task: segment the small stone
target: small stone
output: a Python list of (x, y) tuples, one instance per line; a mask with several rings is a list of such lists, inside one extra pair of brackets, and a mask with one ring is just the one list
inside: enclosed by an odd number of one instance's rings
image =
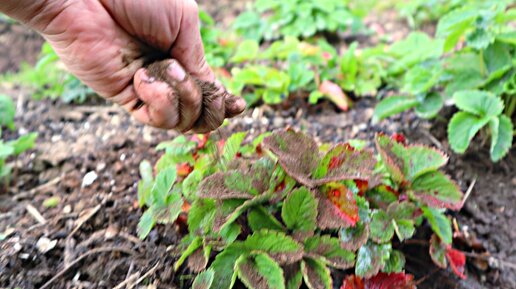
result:
[(97, 173), (94, 171), (90, 171), (84, 176), (81, 187), (83, 188), (87, 187), (91, 185), (95, 182), (98, 177)]
[(51, 240), (45, 237), (41, 237), (36, 244), (36, 246), (38, 250), (41, 254), (44, 254), (55, 248), (57, 244), (57, 240)]
[(70, 214), (72, 211), (72, 207), (70, 205), (66, 205), (63, 209), (63, 214)]

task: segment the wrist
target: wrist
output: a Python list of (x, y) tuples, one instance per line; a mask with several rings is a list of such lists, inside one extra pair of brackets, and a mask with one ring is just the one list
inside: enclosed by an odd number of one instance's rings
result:
[(67, 6), (67, 0), (4, 0), (0, 8), (0, 12), (1, 12), (35, 30), (42, 33), (46, 28)]

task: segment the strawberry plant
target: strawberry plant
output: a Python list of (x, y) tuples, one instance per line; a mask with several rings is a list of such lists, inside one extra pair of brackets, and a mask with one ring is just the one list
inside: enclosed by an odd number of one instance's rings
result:
[(3, 182), (7, 180), (11, 174), (12, 166), (7, 160), (12, 157), (17, 157), (24, 152), (34, 147), (35, 141), (37, 137), (37, 133), (30, 133), (22, 136), (17, 139), (5, 142), (2, 138), (2, 128), (5, 127), (11, 130), (15, 128), (14, 124), (15, 106), (11, 99), (7, 96), (0, 94), (0, 182)]
[[(451, 148), (458, 153), (464, 153), (477, 133), (485, 127), (486, 135), (491, 137), (491, 159), (495, 162), (503, 158), (507, 153), (512, 144), (513, 134), (513, 124), (511, 119), (514, 115), (516, 104), (514, 91), (516, 44), (514, 31), (510, 27), (510, 23), (515, 20), (516, 10), (508, 8), (508, 1), (487, 1), (480, 3), (474, 3), (455, 9), (441, 19), (437, 25), (436, 40), (418, 32), (419, 41), (409, 41), (411, 37), (415, 40), (413, 34), (403, 41), (391, 47), (405, 55), (402, 61), (390, 68), (391, 76), (408, 69), (403, 77), (391, 82), (394, 87), (400, 87), (401, 94), (386, 98), (379, 103), (375, 111), (375, 120), (377, 121), (413, 108), (417, 115), (424, 118), (433, 118), (438, 114), (446, 102), (454, 103), (459, 110), (454, 116), (448, 127), (448, 136)], [(419, 50), (406, 44), (420, 42)]]
[(363, 28), (363, 25), (360, 18), (348, 8), (348, 1), (333, 0), (315, 1), (293, 0), (280, 1), (270, 0), (257, 0), (254, 4), (251, 10), (241, 14), (236, 20), (233, 27), (246, 38), (251, 39), (259, 40), (263, 39), (270, 40), (288, 36), (307, 38), (321, 32), (351, 31), (356, 32)]
[(331, 270), (353, 270), (354, 274), (345, 279), (342, 288), (372, 288), (379, 285), (388, 288), (415, 288), (413, 277), (404, 273), (405, 258), (396, 245), (413, 236), (417, 227), (427, 223), (434, 232), (430, 253), (435, 263), (444, 268), (449, 264), (462, 278), (464, 271), (464, 255), (452, 248), (452, 232), (450, 220), (444, 213), (446, 209), (457, 210), (461, 208), (463, 195), (456, 184), (439, 169), (447, 163), (447, 157), (437, 150), (419, 145), (406, 145), (383, 135), (378, 135), (375, 140), (378, 156), (371, 151), (345, 144), (319, 146), (310, 136), (289, 130), (262, 135), (252, 141), (245, 141), (247, 133), (236, 133), (223, 143), (196, 136), (190, 139), (181, 137), (159, 146), (167, 151), (157, 164), (155, 177), (148, 163), (142, 165), (142, 180), (139, 185), (140, 203), (149, 207), (142, 218), (139, 228), (140, 237), (145, 237), (157, 222), (174, 223), (183, 208), (189, 233), (182, 240), (182, 253), (175, 265), (176, 269), (186, 264), (191, 272), (198, 275), (193, 284), (193, 288), (232, 288), (237, 279), (248, 288), (299, 288), (304, 282), (308, 288), (334, 288)]
[(295, 38), (289, 37), (273, 42), (269, 47), (261, 49), (256, 40), (245, 40), (238, 47), (229, 62), (238, 65), (244, 64), (243, 67), (233, 67), (232, 72), (232, 79), (225, 81), (232, 93), (244, 96), (251, 106), (260, 101), (270, 104), (278, 104), (284, 102), (291, 96), (307, 96), (310, 102), (315, 103), (321, 98), (327, 98), (343, 110), (347, 110), (350, 105), (349, 100), (340, 87), (332, 81), (337, 68), (336, 51), (324, 41), (314, 44), (303, 42)]
[(28, 64), (22, 64), (20, 72), (6, 75), (0, 77), (1, 81), (11, 82), (25, 85), (34, 91), (32, 95), (33, 99), (41, 99), (47, 97), (54, 99), (61, 98), (64, 102), (68, 103), (72, 102), (77, 103), (81, 103), (85, 101), (88, 95), (92, 95), (93, 91), (80, 82), (77, 78), (65, 71), (64, 67), (60, 64), (58, 56), (49, 44), (45, 43), (42, 48), (38, 61), (34, 67)]

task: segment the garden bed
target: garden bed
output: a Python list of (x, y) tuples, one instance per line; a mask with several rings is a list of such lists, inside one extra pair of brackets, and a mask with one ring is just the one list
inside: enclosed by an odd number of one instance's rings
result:
[[(137, 225), (142, 213), (137, 202), (137, 183), (139, 179), (139, 164), (143, 159), (155, 163), (161, 154), (154, 149), (158, 143), (174, 138), (175, 133), (152, 129), (138, 124), (119, 108), (98, 100), (78, 106), (50, 100), (34, 101), (26, 91), (20, 88), (1, 85), (0, 92), (15, 97), (18, 112), (16, 122), (19, 131), (30, 131), (39, 133), (36, 149), (19, 158), (14, 181), (7, 192), (0, 190), (0, 232), (8, 233), (5, 240), (0, 241), (0, 287), (15, 288), (131, 288), (135, 286), (154, 285), (158, 288), (186, 288), (193, 277), (186, 269), (175, 273), (173, 265), (178, 256), (178, 243), (185, 229), (175, 225), (159, 226), (143, 241), (137, 238)], [(516, 208), (516, 149), (512, 149), (507, 157), (494, 165), (489, 160), (489, 151), (475, 146), (462, 156), (451, 154), (446, 137), (446, 124), (438, 121), (430, 122), (420, 120), (412, 113), (405, 113), (375, 125), (370, 124), (376, 100), (364, 98), (356, 102), (352, 110), (343, 114), (327, 101), (315, 106), (298, 99), (288, 108), (262, 106), (248, 111), (217, 132), (216, 136), (224, 138), (237, 131), (249, 131), (254, 137), (263, 132), (286, 127), (301, 128), (321, 141), (334, 143), (356, 138), (372, 141), (377, 132), (405, 134), (409, 142), (436, 146), (450, 153), (450, 162), (446, 167), (447, 172), (458, 181), (463, 192), (472, 189), (463, 209), (454, 216), (463, 234), (459, 248), (468, 253), (467, 281), (460, 280), (447, 271), (438, 270), (427, 256), (428, 245), (423, 242), (409, 242), (401, 248), (407, 252), (407, 271), (421, 281), (417, 288), (516, 288), (516, 252), (516, 236), (514, 232)], [(46, 208), (43, 204), (50, 197), (60, 198), (56, 207)], [(335, 285), (340, 285), (341, 274), (334, 273)], [(23, 30), (13, 29), (8, 33), (28, 33)], [(428, 232), (422, 230), (418, 235), (428, 237)], [(11, 63), (1, 72), (17, 66)], [(23, 57), (34, 57), (33, 51)]]

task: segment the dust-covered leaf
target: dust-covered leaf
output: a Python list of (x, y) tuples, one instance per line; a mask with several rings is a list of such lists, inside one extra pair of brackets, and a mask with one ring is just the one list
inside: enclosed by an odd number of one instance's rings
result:
[(305, 254), (316, 259), (320, 259), (327, 264), (332, 267), (344, 270), (353, 267), (355, 259), (355, 255), (353, 252), (343, 249), (340, 244), (340, 240), (337, 238), (333, 238), (327, 234), (323, 236), (315, 236), (307, 239), (304, 244), (305, 246)]
[(333, 181), (339, 181), (349, 179), (358, 179), (367, 180), (372, 174), (372, 170), (374, 169), (375, 161), (371, 153), (367, 151), (358, 151), (353, 149), (348, 145), (338, 145), (334, 148), (323, 158), (315, 141), (307, 135), (289, 130), (274, 133), (263, 141), (264, 147), (268, 149), (275, 155), (287, 174), (302, 184), (309, 187), (313, 187)]
[(359, 209), (353, 192), (344, 185), (339, 183), (331, 183), (321, 188), (321, 193), (317, 195), (319, 198), (319, 204), (318, 227), (322, 229), (336, 229), (352, 227), (359, 221)]
[(372, 174), (376, 162), (371, 151), (365, 150), (356, 150), (348, 144), (338, 144), (331, 149), (318, 163), (316, 168), (312, 173), (315, 185), (319, 185), (334, 181), (339, 181), (353, 179), (368, 180)]
[(192, 285), (192, 289), (210, 289), (212, 285), (214, 278), (215, 274), (214, 270), (210, 269), (206, 270), (207, 271), (202, 272), (196, 276)]
[(317, 217), (317, 210), (318, 202), (311, 191), (304, 187), (302, 187), (291, 192), (285, 200), (282, 209), (281, 216), (287, 227), (292, 230), (311, 234), (316, 229)]
[(462, 206), (463, 194), (457, 184), (442, 172), (434, 171), (435, 172), (430, 172), (417, 178), (412, 184), (411, 188), (415, 198), (434, 208), (448, 208), (454, 210), (459, 210)]
[(309, 258), (307, 258), (301, 262), (301, 269), (303, 274), (303, 278), (306, 284), (309, 289), (332, 289), (333, 283), (330, 271), (326, 265), (320, 261)]
[(341, 243), (341, 247), (347, 250), (356, 251), (362, 246), (366, 243), (369, 236), (369, 224), (364, 222), (360, 221), (353, 227), (347, 228), (343, 228), (339, 230), (339, 236)]
[(355, 274), (361, 277), (369, 278), (375, 275), (382, 269), (383, 269), (386, 263), (389, 259), (392, 248), (390, 243), (386, 244), (379, 245), (371, 243), (367, 243), (367, 244), (361, 247), (358, 252), (357, 259), (355, 267)]
[(286, 130), (277, 132), (264, 139), (263, 145), (275, 155), (276, 155), (281, 165), (288, 174), (301, 183), (306, 185), (311, 184), (311, 178), (312, 170), (316, 167), (319, 160), (318, 147), (313, 138), (311, 138), (305, 134), (296, 132), (292, 130)]
[(243, 243), (243, 246), (249, 250), (263, 252), (267, 253), (280, 264), (291, 264), (300, 260), (303, 255), (303, 246), (290, 237), (281, 232), (266, 230), (261, 230), (248, 237)]
[(403, 172), (404, 164), (404, 157), (406, 154), (406, 148), (401, 144), (384, 135), (377, 135), (375, 139), (377, 150), (379, 151), (382, 161), (393, 181), (399, 184), (403, 183), (407, 179)]
[(285, 280), (282, 268), (270, 257), (264, 253), (258, 253), (256, 254), (252, 254), (247, 256), (243, 255), (237, 260), (235, 266), (239, 279), (245, 284), (247, 288), (254, 289), (285, 289)]
[(208, 198), (220, 200), (233, 199), (251, 199), (253, 196), (252, 192), (253, 188), (252, 181), (244, 174), (241, 171), (233, 170), (225, 173), (221, 172), (216, 173), (204, 179), (199, 186), (198, 197), (203, 198)]

